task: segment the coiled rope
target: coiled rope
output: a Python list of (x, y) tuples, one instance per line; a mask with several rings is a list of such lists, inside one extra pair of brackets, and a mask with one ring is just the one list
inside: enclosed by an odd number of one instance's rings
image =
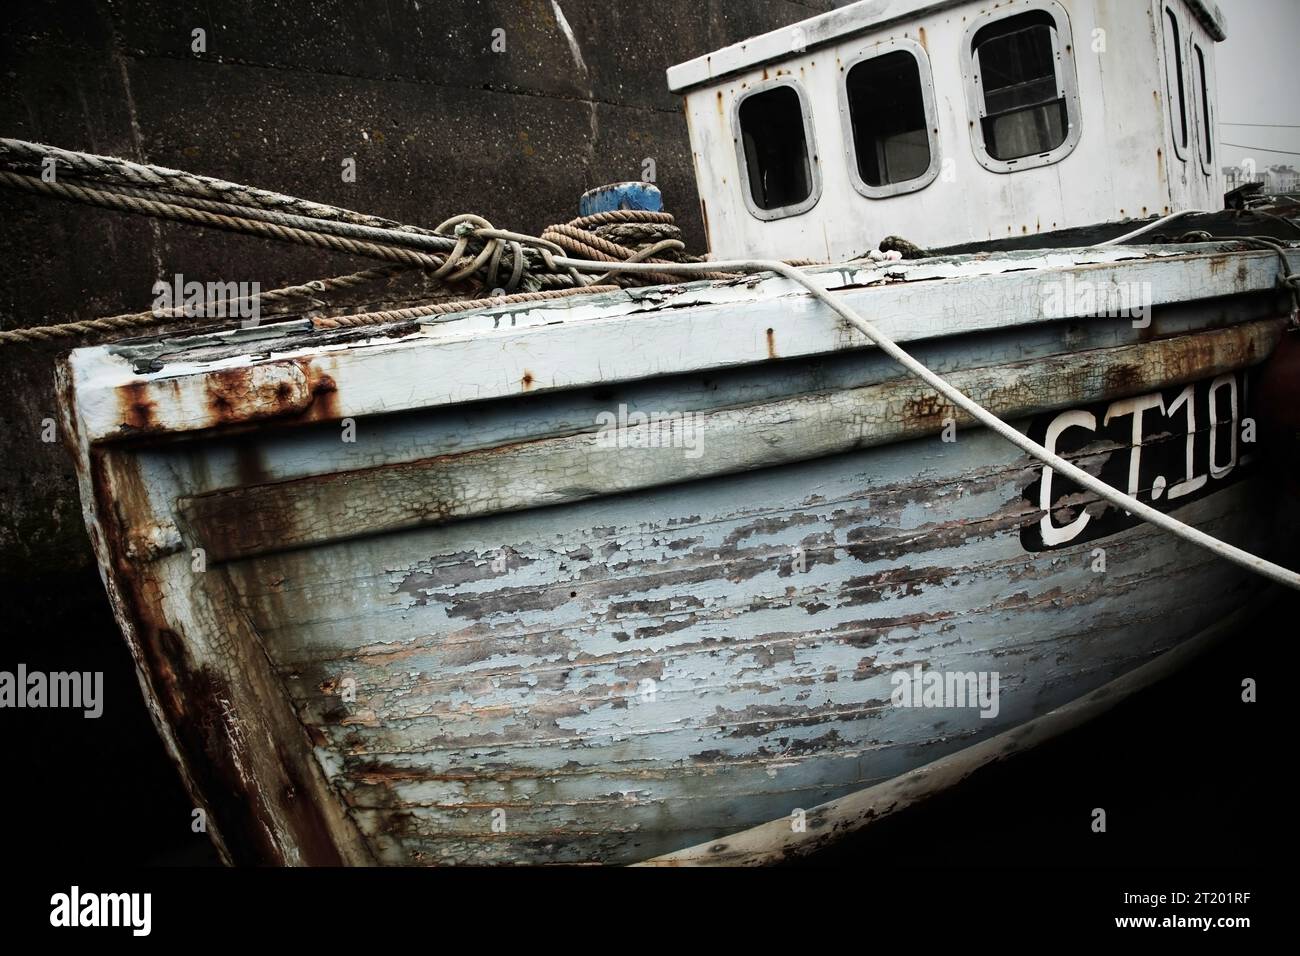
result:
[[(458, 301), (314, 320), (319, 328), (338, 328), (462, 311), (489, 305), (554, 298), (616, 286), (672, 283), (677, 280), (668, 272), (589, 279), (576, 270), (555, 268), (555, 256), (575, 255), (603, 262), (696, 263), (700, 259), (688, 255), (671, 214), (630, 210), (612, 211), (549, 227), (540, 237), (499, 229), (482, 217), (467, 214), (451, 217), (430, 230), (295, 197), (168, 168), (11, 139), (0, 139), (0, 186), (96, 206), (385, 261), (398, 269), (376, 269), (267, 292), (243, 299), (205, 303), (204, 315), (229, 316), (231, 307), (256, 303), (271, 306), (273, 315), (291, 311), (290, 299), (322, 307), (312, 293), (326, 294), (388, 278), (404, 270), (419, 270), (428, 284), (460, 288)], [(144, 329), (194, 316), (180, 308), (0, 331), (0, 343), (51, 341), (94, 333)], [(55, 174), (49, 181), (41, 175), (52, 162)], [(728, 278), (719, 272), (707, 277)]]

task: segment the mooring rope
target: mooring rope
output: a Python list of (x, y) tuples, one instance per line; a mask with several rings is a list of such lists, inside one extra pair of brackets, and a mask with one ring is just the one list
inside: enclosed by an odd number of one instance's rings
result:
[(234, 209), (221, 213), (123, 194), (106, 189), (92, 188), (65, 182), (46, 182), (37, 177), (0, 170), (0, 184), (35, 193), (46, 193), (92, 205), (230, 231), (248, 233), (275, 240), (296, 243), (366, 257), (400, 262), (410, 266), (437, 269), (443, 265), (443, 260), (412, 250), (333, 235), (320, 230), (301, 229), (229, 214)]
[[(301, 307), (304, 302), (314, 305), (324, 305), (318, 295), (367, 286), (405, 272), (403, 267), (390, 266), (269, 290), (251, 296), (218, 299), (204, 303), (204, 309), (223, 317), (240, 314), (236, 311), (254, 303), (273, 306), (270, 316), (281, 315)], [(0, 342), (28, 343), (47, 342), (97, 333), (147, 329), (179, 320), (196, 317), (189, 314), (184, 304), (169, 308), (72, 322), (25, 327), (0, 331)]]
[[(626, 209), (597, 214), (550, 227), (539, 237), (497, 228), (483, 217), (466, 214), (451, 217), (430, 230), (295, 197), (168, 168), (11, 139), (0, 139), (0, 170), (0, 186), (126, 212), (225, 230), (393, 263), (400, 269), (422, 270), (427, 285), (470, 285), (489, 294), (489, 298), (461, 298), (454, 311), (482, 307), (486, 302), (531, 301), (609, 284), (610, 274), (590, 281), (576, 270), (555, 268), (555, 256), (585, 255), (603, 262), (668, 263), (699, 260), (688, 255), (671, 214)], [(0, 343), (44, 342), (95, 333), (145, 329), (188, 316), (180, 308), (0, 331)], [(447, 302), (434, 305), (359, 313), (319, 327), (357, 326), (392, 320), (394, 316), (441, 314), (453, 311)], [(295, 286), (244, 299), (204, 304), (204, 316), (228, 317), (229, 307), (256, 301), (271, 304), (292, 294)], [(615, 279), (619, 285), (672, 283), (677, 280), (668, 272)], [(347, 287), (340, 278), (312, 288), (324, 293)], [(35, 173), (52, 160), (56, 173), (51, 181)]]
[(409, 226), (390, 220), (275, 192), (151, 164), (143, 164), (119, 158), (63, 149), (54, 146), (13, 139), (0, 138), (0, 163), (16, 168), (23, 167), (43, 171), (45, 159), (53, 159), (57, 170), (71, 171), (78, 176), (106, 182), (170, 191), (176, 193), (267, 209), (280, 209), (312, 218), (352, 222), (357, 224), (415, 232), (428, 232), (418, 227)]

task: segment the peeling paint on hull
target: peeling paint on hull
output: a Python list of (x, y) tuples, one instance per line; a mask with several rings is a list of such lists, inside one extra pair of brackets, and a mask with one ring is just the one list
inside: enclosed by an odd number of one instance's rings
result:
[[(751, 317), (761, 354), (638, 376), (627, 359), (658, 315), (697, 330), (709, 315), (735, 321), (735, 286), (720, 283), (632, 317), (564, 317), (519, 333), (534, 355), (550, 354), (546, 336), (591, 346), (573, 367), (626, 369), (602, 381), (560, 386), (547, 374), (525, 395), (485, 394), (479, 402), (409, 396), (438, 385), (383, 375), (440, 352), (429, 336), (354, 341), (317, 352), (296, 332), (282, 356), (185, 358), (184, 347), (132, 388), (140, 347), (75, 351), (63, 369), (65, 415), (77, 445), (88, 524), (156, 719), (229, 860), (280, 863), (632, 863), (683, 849), (872, 787), (1046, 713), (1140, 666), (1254, 598), (1260, 586), (1235, 567), (1143, 526), (1035, 552), (1022, 544), (1021, 530), (1045, 517), (1029, 490), (1042, 471), (1015, 448), (979, 428), (942, 436), (950, 412), (871, 350), (836, 337), (811, 350), (760, 308)], [(1226, 376), (1242, 391), (1281, 335), (1275, 293), (1229, 276), (1197, 296), (1171, 295), (1148, 330), (1111, 319), (1046, 321), (1033, 309), (935, 323), (909, 347), (1022, 429), (1073, 408)], [(1181, 520), (1265, 554), (1280, 529), (1269, 487), (1242, 457), (1240, 472), (1176, 509)], [(1001, 697), (996, 717), (968, 708), (901, 708), (891, 703), (891, 674), (918, 666), (934, 671), (998, 672)], [(604, 447), (595, 440), (597, 413), (617, 407), (699, 416), (700, 456), (683, 447)], [(1060, 256), (954, 265), (1031, 284), (1092, 265)], [(1155, 462), (1236, 424), (1200, 416), (1186, 431), (1153, 427), (1139, 446)], [(1134, 449), (1101, 436), (1067, 453), (1096, 474)], [(900, 280), (858, 293), (891, 316), (912, 294)], [(1057, 525), (1101, 503), (1070, 495), (1049, 510)], [(186, 404), (198, 393), (219, 396), (220, 422)], [(339, 438), (345, 409), (363, 409), (353, 443)], [(1147, 265), (1200, 276), (1193, 255)], [(751, 296), (779, 311), (790, 304), (760, 282)], [(811, 331), (832, 320), (804, 301), (799, 318)], [(516, 340), (507, 331), (471, 344), (487, 354)], [(104, 415), (103, 396), (125, 396), (119, 416)], [(230, 391), (231, 368), (243, 368), (248, 392)], [(775, 327), (781, 343), (772, 360), (761, 340)], [(394, 411), (375, 410), (386, 384)], [(171, 388), (180, 404), (156, 403)], [(1145, 474), (1141, 494), (1159, 496)]]

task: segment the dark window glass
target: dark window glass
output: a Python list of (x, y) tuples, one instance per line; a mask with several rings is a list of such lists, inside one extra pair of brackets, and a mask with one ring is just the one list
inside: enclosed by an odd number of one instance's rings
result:
[(1188, 120), (1184, 84), (1184, 71), (1181, 57), (1182, 51), (1177, 20), (1172, 10), (1165, 7), (1165, 27), (1167, 69), (1175, 72), (1177, 78), (1170, 78), (1169, 87), (1171, 118), (1172, 116), (1177, 144), (1184, 149), (1188, 146)]
[(755, 204), (762, 209), (775, 209), (800, 203), (808, 199), (812, 191), (811, 169), (800, 98), (792, 87), (783, 85), (747, 96), (739, 106), (739, 118), (751, 195)]
[(850, 69), (846, 79), (848, 100), (858, 172), (864, 183), (876, 187), (905, 182), (922, 176), (930, 166), (931, 154), (918, 60), (907, 51), (896, 51), (860, 62)]
[(983, 28), (973, 38), (972, 51), (977, 63), (985, 110), (981, 123), (986, 150), (993, 158), (1004, 161), (1049, 152), (1064, 143), (1069, 127), (1066, 99), (1060, 95), (1054, 46), (1056, 25), (1050, 15), (1039, 10), (1004, 19)]
[(1212, 161), (1212, 151), (1213, 131), (1210, 124), (1210, 118), (1208, 84), (1206, 66), (1203, 51), (1199, 45), (1194, 45), (1200, 85), (1200, 99), (1202, 128), (1204, 132), (1204, 161), (1208, 166)]

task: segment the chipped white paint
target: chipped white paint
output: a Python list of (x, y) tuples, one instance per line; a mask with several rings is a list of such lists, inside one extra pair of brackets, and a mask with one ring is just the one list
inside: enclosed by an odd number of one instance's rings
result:
[[(1192, 42), (1203, 51), (1209, 76), (1209, 100), (1214, 104), (1214, 45), (1224, 31), (1213, 4), (1170, 0), (978, 0), (926, 3), (909, 0), (873, 0), (845, 7), (701, 57), (668, 70), (669, 85), (684, 95), (697, 181), (712, 254), (719, 258), (781, 258), (795, 256), (834, 261), (864, 254), (886, 236), (898, 235), (932, 248), (1154, 216), (1178, 210), (1222, 208), (1223, 183), (1218, 161), (1202, 165), (1197, 156), (1214, 131), (1197, 122)], [(979, 135), (980, 116), (972, 112), (973, 79), (962, 58), (975, 20), (1037, 8), (1058, 10), (1069, 24), (1073, 49), (1057, 51), (1062, 63), (1072, 65), (1078, 96), (1073, 150), (1052, 164), (993, 171), (981, 164), (972, 138)], [(870, 199), (853, 186), (851, 129), (841, 101), (846, 67), (858, 58), (897, 41), (918, 44), (925, 52), (933, 78), (936, 131), (932, 149), (943, 172), (918, 191)], [(806, 100), (813, 140), (811, 161), (821, 192), (811, 209), (780, 218), (763, 219), (748, 207), (737, 139), (735, 104), (755, 88), (778, 82), (798, 84)], [(1166, 86), (1162, 23), (1166, 4), (1179, 16), (1191, 142), (1184, 156), (1175, 151)], [(1097, 30), (1104, 31), (1105, 51), (1093, 50)]]
[[(138, 398), (152, 405), (151, 431), (184, 432), (215, 424), (211, 393), (223, 377), (252, 398), (284, 388), (296, 398), (281, 410), (310, 412), (312, 420), (362, 416), (745, 365), (774, 357), (793, 358), (869, 348), (865, 340), (792, 282), (770, 276), (726, 283), (699, 283), (567, 300), (529, 308), (501, 307), (424, 325), (420, 333), (397, 336), (378, 334), (365, 342), (321, 347), (289, 334), (282, 347), (271, 350), (261, 329), (254, 354), (237, 354), (203, 363), (183, 358), (155, 372), (137, 374), (113, 346), (75, 351), (71, 359), (85, 402), (85, 427), (90, 441), (139, 433), (142, 425), (123, 412)], [(1094, 285), (1149, 288), (1154, 302), (1171, 303), (1274, 289), (1279, 261), (1272, 251), (1224, 253), (1216, 243), (1197, 246), (1132, 247), (960, 257), (860, 268), (838, 267), (819, 270), (820, 279), (897, 342), (913, 342), (1044, 322), (1046, 290), (1069, 279)], [(222, 421), (264, 417), (278, 406), (255, 400), (238, 403)], [(334, 383), (333, 405), (319, 412), (310, 385), (325, 376)], [(1300, 267), (1300, 249), (1288, 253), (1294, 268)]]

